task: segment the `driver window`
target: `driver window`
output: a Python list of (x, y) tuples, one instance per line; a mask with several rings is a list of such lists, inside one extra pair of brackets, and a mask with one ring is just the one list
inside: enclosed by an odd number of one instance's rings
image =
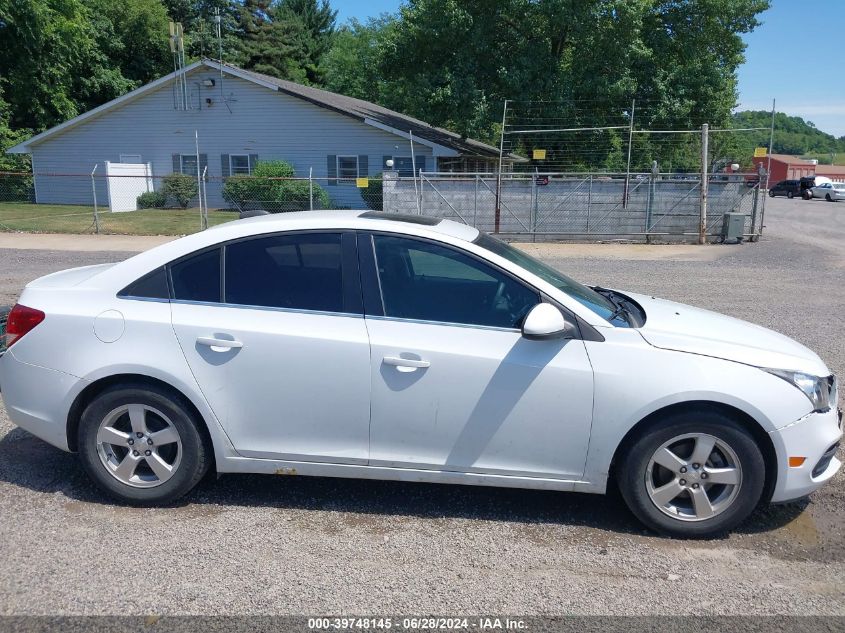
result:
[(385, 316), (456, 324), (518, 328), (528, 311), (540, 301), (538, 293), (493, 267), (455, 249), (424, 241), (398, 237), (375, 235), (374, 239), (377, 264), (384, 305)]

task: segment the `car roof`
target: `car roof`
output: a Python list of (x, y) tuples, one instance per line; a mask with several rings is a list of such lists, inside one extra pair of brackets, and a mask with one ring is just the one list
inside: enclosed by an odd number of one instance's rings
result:
[(121, 286), (160, 266), (196, 251), (224, 242), (282, 232), (305, 231), (358, 230), (379, 231), (437, 239), (442, 236), (446, 242), (464, 241), (471, 242), (478, 237), (480, 231), (467, 225), (448, 220), (419, 215), (407, 215), (356, 210), (327, 210), (280, 213), (258, 216), (227, 222), (158, 246), (134, 256), (91, 278), (87, 284), (94, 286), (117, 284)]
[[(416, 234), (421, 229), (443, 234), (460, 240), (471, 241), (478, 237), (479, 231), (468, 225), (436, 217), (376, 211), (344, 210), (319, 210), (271, 214), (252, 217), (225, 223), (212, 227), (215, 232), (232, 232), (234, 237), (242, 237), (252, 231), (244, 231), (242, 227), (249, 226), (257, 233), (298, 230), (336, 228), (341, 229), (386, 230)], [(228, 239), (217, 236), (216, 240)]]

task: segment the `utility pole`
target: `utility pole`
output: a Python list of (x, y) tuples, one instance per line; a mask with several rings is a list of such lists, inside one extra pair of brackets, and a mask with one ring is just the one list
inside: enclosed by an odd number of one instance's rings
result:
[(703, 123), (701, 130), (701, 175), (700, 198), (699, 244), (705, 244), (706, 242), (708, 179), (708, 168), (709, 159), (708, 155), (709, 127), (707, 123)]

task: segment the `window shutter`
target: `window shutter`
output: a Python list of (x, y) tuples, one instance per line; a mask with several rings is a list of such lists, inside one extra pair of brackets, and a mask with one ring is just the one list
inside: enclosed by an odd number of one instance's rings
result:
[(387, 163), (387, 161), (392, 159), (392, 156), (388, 155), (383, 155), (383, 160), (382, 167), (384, 170), (391, 169), (395, 170), (396, 166), (394, 165), (392, 168), (388, 168)]
[(368, 155), (358, 155), (358, 177), (368, 177), (369, 172), (368, 165)]
[(418, 175), (420, 171), (426, 172), (426, 156), (419, 156), (415, 158), (417, 172), (418, 173), (414, 175)]
[(327, 155), (327, 167), (328, 185), (337, 185), (337, 160), (336, 155)]
[(221, 154), (221, 173), (223, 178), (227, 178), (231, 175), (230, 171), (229, 156), (228, 154)]
[[(208, 164), (208, 155), (203, 153), (199, 155), (199, 164), (198, 171), (199, 177), (203, 177), (204, 171)], [(206, 171), (205, 175), (206, 179), (208, 177), (208, 173)]]
[(172, 154), (172, 163), (173, 173), (181, 173), (181, 167), (180, 154)]
[(249, 166), (250, 174), (252, 173), (255, 168), (256, 164), (258, 161), (258, 155), (256, 154), (249, 154), (248, 160), (249, 162)]

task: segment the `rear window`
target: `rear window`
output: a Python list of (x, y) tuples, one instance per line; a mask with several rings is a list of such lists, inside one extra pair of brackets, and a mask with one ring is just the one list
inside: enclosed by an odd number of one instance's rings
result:
[(179, 300), (210, 302), (220, 302), (220, 288), (221, 284), (220, 269), (220, 249), (216, 248), (179, 261), (170, 265), (170, 272), (174, 299)]

